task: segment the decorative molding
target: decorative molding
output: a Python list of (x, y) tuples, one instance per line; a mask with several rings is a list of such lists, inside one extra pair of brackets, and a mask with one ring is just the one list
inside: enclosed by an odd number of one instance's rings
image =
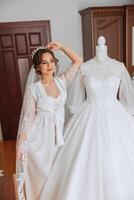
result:
[[(114, 24), (118, 24), (118, 21), (120, 21), (120, 19), (117, 19), (110, 22), (106, 19), (104, 20), (98, 20), (96, 24), (97, 24), (97, 26), (101, 28), (101, 29), (105, 29), (113, 25)], [(102, 25), (102, 23), (103, 23), (103, 24)], [(105, 23), (105, 24), (104, 25), (104, 23)], [(100, 27), (100, 26), (101, 26), (102, 27)]]
[(93, 12), (93, 17), (102, 17), (115, 16), (123, 16), (124, 15), (124, 11), (117, 11), (113, 12)]

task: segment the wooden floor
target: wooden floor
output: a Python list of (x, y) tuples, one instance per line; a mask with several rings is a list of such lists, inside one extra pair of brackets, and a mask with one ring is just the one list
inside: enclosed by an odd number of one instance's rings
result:
[(17, 197), (17, 192), (16, 192), (17, 190), (16, 179), (15, 175), (11, 175), (13, 176), (6, 176), (0, 177), (0, 200), (15, 200), (19, 199)]
[(16, 152), (15, 148), (16, 142), (14, 141), (9, 141), (1, 142), (0, 140), (0, 170), (1, 168), (4, 172), (4, 176), (2, 177), (0, 177), (0, 200), (17, 200), (16, 191), (16, 185), (15, 168), (15, 150)]
[(4, 175), (7, 176), (5, 175), (9, 176), (14, 174), (15, 172), (15, 155), (16, 147), (15, 149), (16, 142), (14, 141), (3, 141), (5, 142), (0, 141), (0, 169), (4, 170)]

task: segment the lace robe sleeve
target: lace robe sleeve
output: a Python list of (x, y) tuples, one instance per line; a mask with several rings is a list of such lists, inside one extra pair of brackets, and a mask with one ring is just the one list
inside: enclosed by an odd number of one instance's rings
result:
[(86, 96), (86, 94), (84, 82), (84, 78), (86, 70), (86, 65), (88, 64), (83, 63), (80, 68), (71, 84), (71, 85), (68, 92), (67, 102), (67, 106), (72, 114), (76, 113), (79, 109), (85, 100)]
[(19, 134), (25, 133), (28, 134), (28, 131), (30, 127), (31, 126), (33, 121), (35, 117), (35, 109), (36, 111), (35, 106), (36, 108), (35, 96), (34, 98), (32, 87), (28, 87), (27, 91), (26, 91), (23, 103), (21, 114), (19, 126)]
[(74, 64), (73, 64), (68, 68), (67, 69), (64, 73), (63, 72), (60, 76), (60, 77), (62, 80), (65, 86), (67, 87), (69, 84), (73, 79), (77, 73), (79, 69), (78, 66), (77, 66)]
[(130, 76), (125, 66), (124, 65), (123, 63), (122, 66), (122, 72), (121, 81), (119, 94), (119, 98), (121, 102), (127, 110), (129, 113), (134, 115), (134, 88), (131, 77)]

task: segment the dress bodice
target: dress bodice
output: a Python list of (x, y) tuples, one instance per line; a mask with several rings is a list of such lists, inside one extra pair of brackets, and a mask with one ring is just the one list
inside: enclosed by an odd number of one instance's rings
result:
[[(79, 109), (85, 100), (85, 98), (89, 104), (100, 106), (105, 106), (110, 105), (115, 102), (115, 101), (119, 103), (120, 102), (125, 107), (128, 112), (133, 114), (134, 112), (134, 91), (129, 73), (123, 63), (122, 63), (108, 57), (102, 62), (97, 62), (99, 61), (95, 58), (94, 58), (82, 64), (79, 72), (76, 77), (74, 82), (72, 85), (68, 95), (67, 104), (69, 109), (71, 113), (76, 113)], [(85, 90), (86, 88), (86, 93), (87, 95), (85, 97)], [(117, 92), (118, 94), (118, 99), (119, 101), (117, 101)]]
[(88, 65), (86, 64), (82, 67), (81, 72), (83, 76), (84, 80), (84, 84), (86, 89), (88, 103), (99, 106), (105, 106), (113, 104), (116, 100), (117, 103), (117, 95), (122, 76), (122, 69), (121, 64), (117, 61), (108, 57), (104, 62), (98, 63), (97, 59), (91, 59), (88, 63)]
[(88, 76), (84, 79), (85, 87), (86, 87), (87, 99), (90, 104), (101, 106), (106, 106), (111, 104), (116, 101), (117, 101), (117, 94), (119, 86), (120, 80), (120, 78), (116, 76), (113, 76), (108, 78), (104, 80), (100, 80), (95, 77), (91, 76), (92, 77)]

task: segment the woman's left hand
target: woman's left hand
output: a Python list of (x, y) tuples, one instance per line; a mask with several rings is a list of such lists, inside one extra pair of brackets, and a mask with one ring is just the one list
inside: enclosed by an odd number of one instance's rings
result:
[(55, 50), (60, 49), (58, 50), (62, 49), (62, 45), (60, 43), (56, 42), (52, 42), (48, 44), (47, 47), (48, 48)]

